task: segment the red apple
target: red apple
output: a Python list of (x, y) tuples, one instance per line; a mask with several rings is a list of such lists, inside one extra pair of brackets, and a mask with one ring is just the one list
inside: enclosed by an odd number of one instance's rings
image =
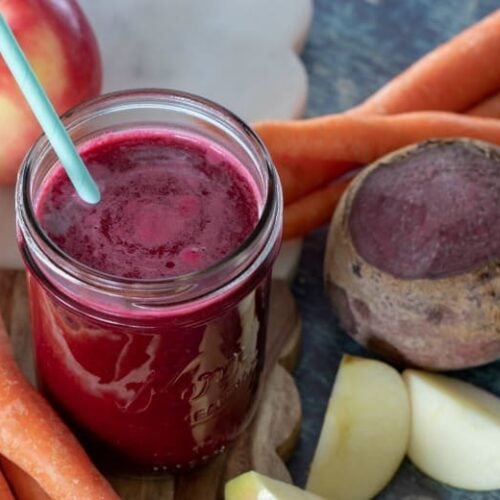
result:
[[(94, 34), (84, 14), (75, 0), (0, 0), (0, 11), (7, 20), (56, 109), (61, 114), (76, 104), (99, 94), (102, 81), (102, 71), (100, 55)], [(0, 56), (0, 185), (13, 184), (20, 164), (28, 149), (41, 132), (37, 123), (2, 58)]]

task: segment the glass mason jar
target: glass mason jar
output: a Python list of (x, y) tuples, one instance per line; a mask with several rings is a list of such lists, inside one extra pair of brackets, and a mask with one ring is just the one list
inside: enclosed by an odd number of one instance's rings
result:
[(120, 471), (137, 472), (179, 469), (193, 466), (220, 452), (239, 435), (252, 417), (258, 394), (260, 372), (263, 366), (271, 267), (279, 249), (282, 231), (282, 195), (275, 169), (263, 145), (248, 126), (225, 109), (207, 100), (183, 93), (157, 90), (140, 90), (109, 94), (83, 104), (64, 115), (64, 122), (77, 146), (109, 132), (152, 128), (182, 131), (195, 134), (215, 143), (236, 157), (252, 177), (260, 195), (259, 219), (253, 231), (233, 253), (206, 269), (175, 277), (147, 280), (116, 277), (88, 267), (66, 254), (49, 239), (37, 221), (35, 207), (44, 182), (57, 165), (57, 158), (43, 135), (27, 155), (20, 171), (16, 193), (18, 240), (26, 264), (38, 381), (43, 392), (84, 442), (91, 453), (105, 467), (114, 464)]

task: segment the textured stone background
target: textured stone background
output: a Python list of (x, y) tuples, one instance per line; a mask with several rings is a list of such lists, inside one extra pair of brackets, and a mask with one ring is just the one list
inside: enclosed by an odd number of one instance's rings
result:
[[(315, 11), (312, 29), (303, 56), (310, 78), (309, 117), (342, 110), (357, 103), (420, 56), (500, 6), (500, 0), (315, 0)], [(299, 272), (294, 284), (293, 291), (299, 303), (304, 324), (303, 337), (303, 351), (296, 373), (303, 403), (304, 419), (300, 444), (289, 464), (296, 483), (303, 485), (319, 434), (328, 398), (342, 352), (369, 355), (339, 329), (323, 291), (322, 264), (325, 244), (326, 228), (322, 228), (306, 239)], [(390, 486), (377, 497), (384, 500), (477, 499), (500, 499), (500, 492), (472, 493), (446, 487), (424, 476), (409, 463), (405, 462)], [(482, 386), (500, 395), (500, 361), (487, 366), (455, 374), (460, 377)]]

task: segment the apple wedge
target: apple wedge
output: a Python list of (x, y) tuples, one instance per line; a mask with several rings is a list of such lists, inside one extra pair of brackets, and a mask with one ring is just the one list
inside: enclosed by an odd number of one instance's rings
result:
[(409, 369), (404, 372), (403, 376), (409, 391), (412, 415), (412, 427), (408, 455), (412, 462), (426, 474), (437, 480), (455, 487), (480, 491), (500, 488), (500, 399), (491, 394), (468, 383), (440, 375)]
[(290, 484), (275, 480), (251, 470), (229, 481), (225, 487), (225, 500), (322, 500), (321, 497), (303, 490)]
[(328, 498), (347, 500), (365, 500), (371, 498), (385, 487), (397, 470), (407, 451), (410, 429), (410, 414), (408, 394), (404, 383), (398, 372), (387, 364), (374, 360), (348, 356), (344, 356), (339, 368), (324, 421), (319, 441), (312, 464), (307, 486), (308, 490)]

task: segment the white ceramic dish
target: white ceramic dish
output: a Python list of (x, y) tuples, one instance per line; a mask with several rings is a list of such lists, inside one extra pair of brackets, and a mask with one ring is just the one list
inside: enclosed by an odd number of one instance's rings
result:
[[(297, 55), (303, 47), (311, 21), (312, 0), (232, 0), (141, 0), (121, 0), (117, 2), (97, 2), (93, 0), (79, 0), (95, 29), (102, 53), (104, 65), (104, 92), (137, 87), (159, 87), (180, 89), (202, 95), (223, 104), (249, 122), (273, 118), (291, 118), (300, 116), (305, 106), (307, 94), (307, 79), (305, 70)], [(0, 187), (0, 268), (19, 268), (23, 265), (16, 245), (14, 214), (14, 187)], [(297, 267), (301, 242), (291, 242), (284, 245), (284, 255), (276, 265), (277, 275), (288, 280)]]

